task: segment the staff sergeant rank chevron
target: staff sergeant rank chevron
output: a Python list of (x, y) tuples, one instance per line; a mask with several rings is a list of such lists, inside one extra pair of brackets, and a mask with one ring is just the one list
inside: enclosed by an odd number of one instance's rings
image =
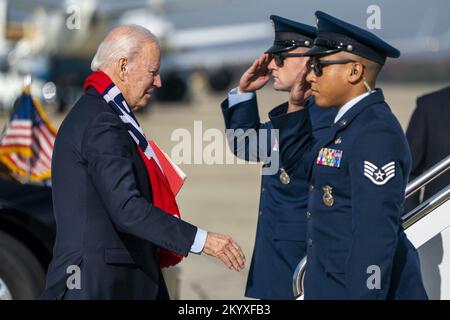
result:
[(372, 163), (368, 161), (364, 161), (364, 175), (376, 185), (381, 186), (385, 184), (395, 176), (395, 162), (393, 161), (379, 168)]

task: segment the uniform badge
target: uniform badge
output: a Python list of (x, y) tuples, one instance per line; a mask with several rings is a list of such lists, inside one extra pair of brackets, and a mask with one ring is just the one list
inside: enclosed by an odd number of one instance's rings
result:
[(339, 168), (340, 166), (341, 161), (343, 152), (342, 150), (327, 148), (322, 148), (320, 151), (316, 161), (316, 164), (326, 166), (334, 167)]
[(366, 177), (375, 184), (379, 186), (386, 184), (390, 180), (395, 176), (395, 162), (393, 161), (388, 163), (380, 168), (368, 161), (364, 161), (364, 176)]
[(322, 188), (324, 193), (323, 196), (323, 202), (326, 206), (331, 207), (334, 203), (334, 199), (332, 193), (332, 187), (328, 185), (327, 185)]
[(282, 183), (286, 185), (290, 183), (290, 178), (289, 176), (283, 168), (281, 168), (280, 171), (281, 171), (280, 176), (280, 180)]
[(335, 139), (334, 144), (341, 144), (342, 142), (342, 138), (341, 137), (337, 137), (339, 138)]

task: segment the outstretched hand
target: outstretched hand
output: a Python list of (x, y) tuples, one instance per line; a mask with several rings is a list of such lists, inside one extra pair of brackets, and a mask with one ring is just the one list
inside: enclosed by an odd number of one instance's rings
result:
[(230, 236), (209, 232), (208, 232), (203, 252), (208, 255), (215, 257), (221, 260), (228, 268), (236, 271), (240, 271), (244, 268), (245, 264), (245, 257), (240, 247), (233, 240)]

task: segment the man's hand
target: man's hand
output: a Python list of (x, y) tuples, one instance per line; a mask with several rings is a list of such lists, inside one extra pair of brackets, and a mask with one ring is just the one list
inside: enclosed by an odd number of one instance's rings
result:
[(304, 108), (307, 100), (312, 94), (310, 84), (306, 81), (306, 77), (310, 71), (309, 62), (310, 64), (310, 59), (307, 59), (304, 66), (297, 76), (291, 89), (289, 99), (288, 109), (287, 111), (288, 113), (298, 111)]
[(206, 254), (218, 258), (229, 268), (236, 271), (241, 271), (244, 267), (245, 261), (245, 257), (240, 247), (234, 242), (230, 236), (218, 234), (216, 233), (208, 232), (206, 240), (203, 251)]
[(260, 89), (268, 82), (270, 78), (269, 71), (267, 67), (270, 61), (270, 57), (269, 54), (263, 54), (259, 59), (255, 60), (251, 67), (243, 74), (240, 80), (239, 87), (239, 92), (252, 92)]

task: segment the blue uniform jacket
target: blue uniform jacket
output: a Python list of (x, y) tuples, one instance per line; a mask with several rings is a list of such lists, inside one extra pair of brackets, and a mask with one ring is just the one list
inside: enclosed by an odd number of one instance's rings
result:
[(401, 226), (405, 190), (411, 166), (411, 156), (405, 136), (399, 123), (384, 100), (381, 90), (377, 90), (355, 105), (317, 141), (313, 140), (307, 109), (287, 114), (287, 105), (280, 106), (271, 111), (270, 118), (275, 127), (280, 129), (280, 149), (282, 161), (294, 172), (303, 172), (310, 177), (310, 192), (307, 215), (307, 263), (305, 281), (305, 299), (426, 299), (426, 293), (422, 283), (418, 254), (407, 238)]
[[(255, 244), (245, 294), (245, 296), (262, 299), (294, 299), (292, 287), (292, 276), (296, 266), (305, 254), (306, 220), (305, 216), (308, 194), (308, 184), (305, 175), (291, 176), (289, 185), (280, 182), (280, 171), (277, 167), (273, 175), (262, 175), (260, 202)], [(227, 129), (254, 129), (258, 143), (256, 148), (249, 147), (249, 139), (243, 139), (235, 144), (232, 150), (238, 156), (238, 151), (245, 147), (245, 152), (239, 156), (249, 161), (262, 161), (266, 170), (269, 166), (278, 164), (270, 160), (278, 156), (278, 143), (272, 133), (273, 126), (271, 122), (261, 123), (258, 112), (257, 101), (256, 97), (251, 100), (239, 104), (229, 108), (227, 99), (221, 105)], [(310, 111), (310, 115), (315, 136), (320, 137), (325, 129), (331, 124), (335, 114), (335, 110), (324, 110), (313, 106)]]

